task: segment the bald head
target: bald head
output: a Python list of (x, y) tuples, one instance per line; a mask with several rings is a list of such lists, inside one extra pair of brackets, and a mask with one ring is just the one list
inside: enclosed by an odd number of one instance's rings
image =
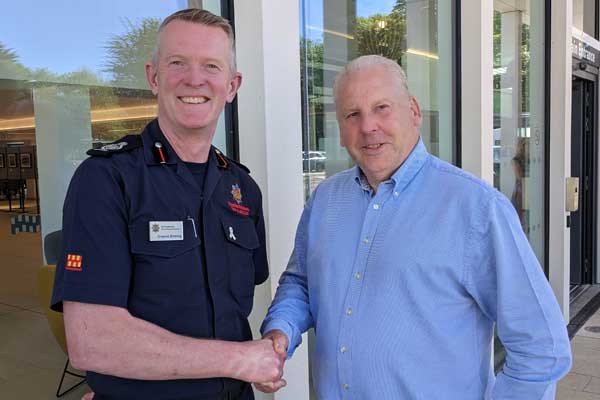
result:
[(408, 87), (406, 75), (404, 71), (396, 61), (377, 55), (366, 55), (357, 58), (348, 63), (340, 73), (336, 76), (333, 87), (334, 101), (338, 104), (338, 96), (340, 91), (340, 87), (344, 85), (347, 79), (353, 72), (376, 68), (382, 68), (388, 73), (393, 82), (395, 82), (400, 90), (408, 97), (410, 97), (410, 93)]

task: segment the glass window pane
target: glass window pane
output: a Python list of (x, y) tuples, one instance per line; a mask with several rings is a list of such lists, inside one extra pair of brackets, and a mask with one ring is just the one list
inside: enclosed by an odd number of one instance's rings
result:
[[(26, 2), (13, 1), (5, 3), (0, 18), (0, 106), (0, 150), (8, 143), (25, 146), (37, 146), (35, 151), (39, 174), (39, 196), (34, 179), (25, 179), (16, 186), (19, 190), (8, 190), (0, 184), (0, 207), (11, 197), (17, 199), (23, 184), (29, 198), (40, 200), (44, 234), (61, 228), (61, 209), (68, 184), (75, 169), (86, 156), (87, 150), (126, 135), (139, 133), (156, 114), (156, 100), (146, 82), (144, 65), (151, 57), (155, 44), (156, 33), (163, 18), (177, 10), (192, 7), (203, 7), (216, 14), (221, 14), (221, 0), (185, 0), (83, 1), (58, 0), (36, 3), (34, 7)], [(227, 151), (224, 117), (222, 114), (213, 143)], [(25, 203), (26, 210), (37, 214), (35, 201), (32, 205)], [(23, 30), (23, 16), (27, 16), (27, 28)]]
[(494, 7), (494, 127), (493, 131), (494, 151), (494, 186), (511, 199), (526, 234), (541, 264), (544, 265), (544, 150), (545, 146), (544, 139), (545, 66), (544, 53), (544, 2), (516, 2), (521, 8), (504, 1), (494, 1)]
[(430, 152), (450, 162), (454, 162), (453, 99), (453, 42), (452, 2), (433, 0), (388, 0), (384, 1), (352, 0), (327, 1), (321, 0), (303, 0), (301, 4), (301, 50), (303, 101), (303, 126), (304, 138), (303, 165), (306, 197), (327, 176), (352, 166), (353, 162), (339, 143), (339, 134), (332, 94), (333, 82), (337, 73), (352, 59), (369, 54), (378, 54), (397, 61), (407, 73), (409, 87), (420, 103), (424, 118), (421, 135)]
[(595, 22), (596, 14), (597, 0), (573, 0), (573, 26), (591, 36), (597, 38), (596, 25), (596, 20)]

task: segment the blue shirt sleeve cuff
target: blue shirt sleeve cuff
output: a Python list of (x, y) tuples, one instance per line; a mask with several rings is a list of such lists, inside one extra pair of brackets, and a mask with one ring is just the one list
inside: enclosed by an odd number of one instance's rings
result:
[(497, 378), (492, 397), (493, 400), (523, 400), (527, 399), (552, 400), (555, 398), (556, 384), (555, 382), (542, 381), (526, 381), (513, 378), (503, 373), (500, 373)]
[(301, 344), (302, 340), (300, 333), (290, 324), (284, 320), (280, 319), (273, 319), (269, 320), (265, 320), (261, 328), (261, 333), (263, 336), (270, 331), (276, 330), (280, 330), (287, 336), (288, 340), (288, 359), (292, 357), (294, 352), (297, 347)]

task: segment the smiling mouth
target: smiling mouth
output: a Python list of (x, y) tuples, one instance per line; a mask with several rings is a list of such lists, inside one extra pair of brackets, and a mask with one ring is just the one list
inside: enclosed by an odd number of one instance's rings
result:
[(379, 149), (382, 145), (383, 147), (383, 143), (379, 143), (377, 144), (373, 144), (365, 145), (364, 148), (370, 150), (374, 150)]
[(183, 103), (190, 104), (203, 104), (209, 101), (209, 98), (205, 96), (201, 96), (195, 97), (187, 96), (185, 97), (179, 97), (179, 98)]

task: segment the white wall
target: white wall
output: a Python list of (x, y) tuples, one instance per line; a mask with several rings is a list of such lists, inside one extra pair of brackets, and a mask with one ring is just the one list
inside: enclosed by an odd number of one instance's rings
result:
[[(304, 205), (301, 152), (302, 148), (299, 45), (299, 5), (297, 0), (236, 0), (235, 5), (238, 66), (243, 75), (243, 82), (238, 98), (241, 161), (251, 169), (252, 175), (261, 187), (264, 199), (263, 204), (267, 226), (267, 238), (271, 277), (267, 283), (258, 288), (255, 294), (255, 305), (251, 320), (255, 337), (259, 336), (258, 330), (277, 286), (277, 282), (286, 265), (293, 246), (296, 226)], [(304, 343), (296, 352), (294, 358), (286, 363), (284, 376), (288, 381), (288, 386), (273, 396), (277, 400), (308, 399), (308, 366), (307, 347)], [(257, 399), (269, 399), (273, 397), (257, 393)]]
[(493, 43), (492, 39), (493, 21), (493, 0), (461, 0), (461, 44), (462, 52), (461, 56), (462, 108), (462, 125), (461, 129), (462, 141), (462, 168), (493, 184)]
[(551, 42), (550, 112), (550, 153), (549, 206), (549, 258), (549, 274), (550, 282), (567, 322), (569, 318), (570, 247), (570, 232), (566, 225), (565, 200), (566, 196), (565, 185), (565, 178), (570, 175), (571, 159), (570, 155), (571, 121), (571, 45), (572, 1), (552, 1)]

